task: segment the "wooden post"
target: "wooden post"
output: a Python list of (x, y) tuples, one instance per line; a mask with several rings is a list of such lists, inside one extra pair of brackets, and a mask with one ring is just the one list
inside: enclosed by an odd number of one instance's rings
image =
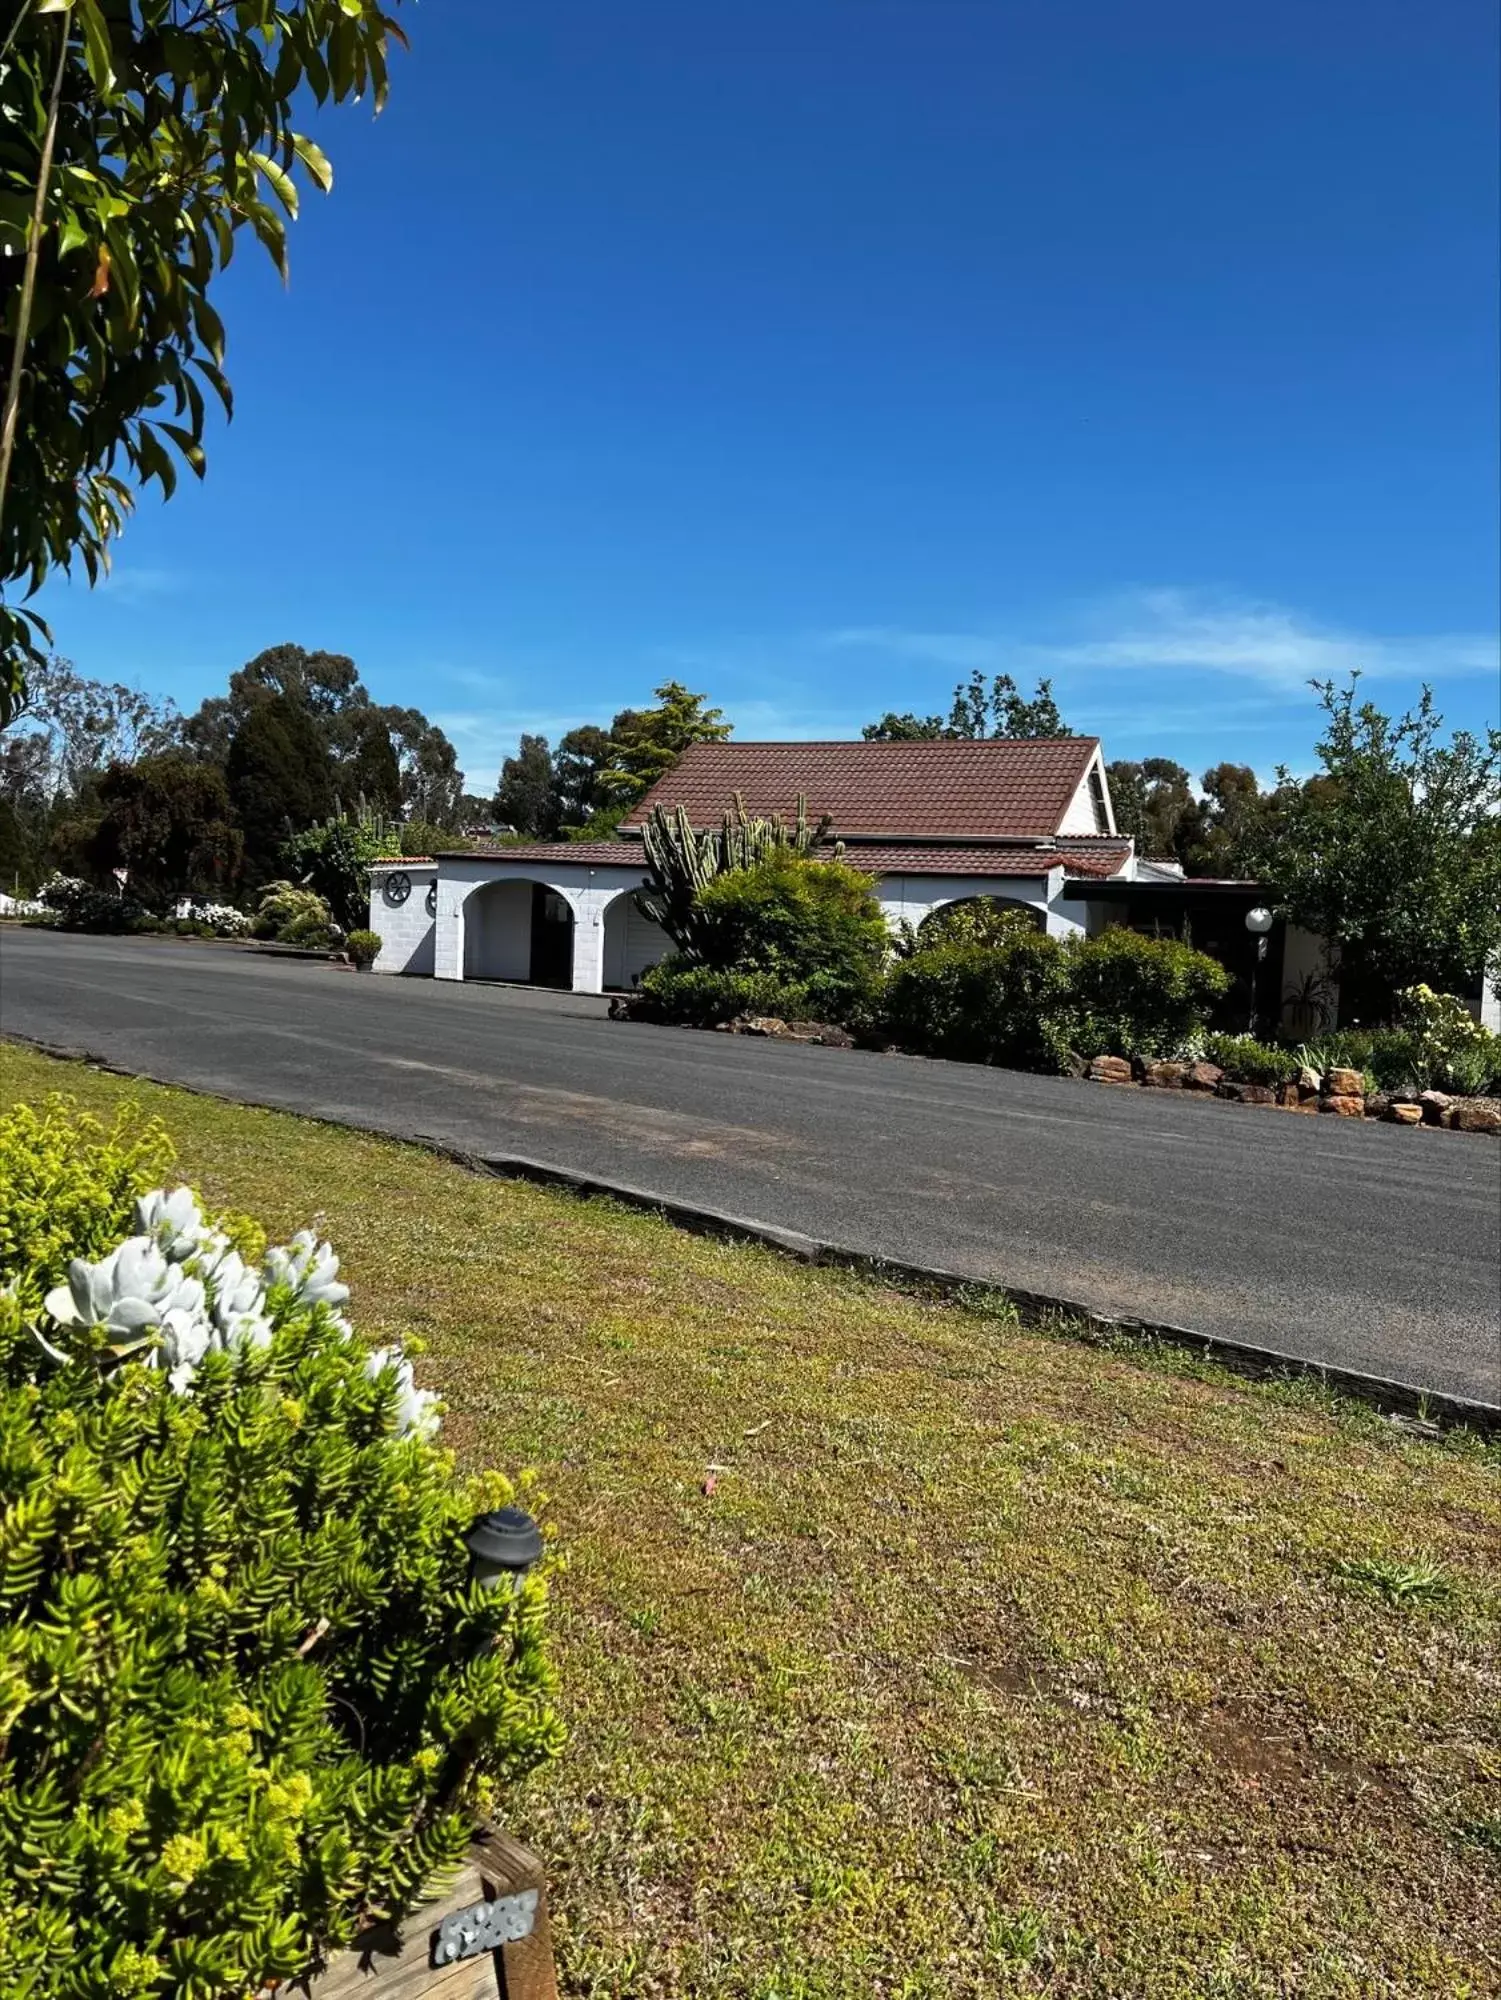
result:
[[(381, 1925), (363, 1934), (354, 1948), (336, 1955), (324, 1972), (289, 1989), (312, 2000), (559, 2000), (543, 1871), (538, 1857), (504, 1834), (492, 1832), (476, 1837), (466, 1863), (451, 1889), (414, 1912), (401, 1926)], [(434, 1945), (442, 1920), (476, 1904), (535, 1890), (537, 1900), (530, 1934), (495, 1950), (441, 1965), (433, 1964)]]

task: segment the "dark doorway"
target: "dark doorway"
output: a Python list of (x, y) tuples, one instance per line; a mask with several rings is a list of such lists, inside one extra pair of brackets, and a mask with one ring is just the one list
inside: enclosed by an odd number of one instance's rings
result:
[(533, 886), (531, 930), (531, 984), (571, 990), (573, 973), (574, 916), (567, 899), (539, 882)]

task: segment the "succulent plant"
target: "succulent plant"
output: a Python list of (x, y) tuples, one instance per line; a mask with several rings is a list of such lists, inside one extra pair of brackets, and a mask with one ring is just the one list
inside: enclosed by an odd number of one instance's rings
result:
[[(160, 1345), (174, 1368), (180, 1361), (199, 1359), (209, 1344), (204, 1283), (169, 1260), (155, 1240), (145, 1235), (129, 1238), (98, 1263), (75, 1258), (69, 1266), (68, 1282), (51, 1290), (44, 1301), (46, 1311), (60, 1326), (103, 1331), (117, 1355)], [(192, 1329), (202, 1325), (202, 1345)]]
[(338, 1279), (339, 1259), (327, 1242), (320, 1242), (312, 1231), (306, 1229), (296, 1233), (288, 1246), (271, 1247), (266, 1253), (264, 1273), (267, 1286), (287, 1286), (298, 1304), (308, 1306), (318, 1304), (336, 1307), (348, 1300), (349, 1287)]
[(437, 1431), (440, 1421), (439, 1398), (432, 1392), (416, 1389), (412, 1364), (397, 1345), (373, 1350), (365, 1360), (365, 1373), (370, 1380), (377, 1380), (388, 1371), (394, 1376), (397, 1399), (397, 1435), (430, 1436)]
[(268, 1347), (274, 1328), (267, 1311), (266, 1289), (261, 1274), (249, 1268), (235, 1250), (225, 1246), (213, 1261), (202, 1267), (211, 1295), (210, 1313), (218, 1345), (232, 1351), (240, 1347)]
[(204, 1219), (193, 1192), (183, 1185), (171, 1191), (154, 1190), (136, 1199), (135, 1214), (139, 1233), (153, 1239), (171, 1262), (182, 1263), (200, 1251), (215, 1235)]

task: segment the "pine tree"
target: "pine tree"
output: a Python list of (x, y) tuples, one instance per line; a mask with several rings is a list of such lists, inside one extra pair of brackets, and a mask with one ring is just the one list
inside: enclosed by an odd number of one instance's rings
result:
[(251, 887), (276, 878), (280, 849), (289, 838), (330, 814), (333, 796), (332, 771), (327, 752), (308, 714), (286, 696), (276, 695), (257, 702), (245, 716), (229, 746), (225, 770), (231, 802), (244, 836), (244, 876)]

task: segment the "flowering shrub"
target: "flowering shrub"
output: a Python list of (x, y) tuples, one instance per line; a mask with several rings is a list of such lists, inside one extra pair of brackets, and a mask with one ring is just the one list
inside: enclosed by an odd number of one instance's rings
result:
[(1411, 1041), (1414, 1079), (1423, 1085), (1476, 1094), (1484, 1091), (1492, 1080), (1501, 1076), (1501, 1038), (1485, 1028), (1458, 997), (1439, 993), (1421, 983), (1398, 994), (1397, 999), (1403, 1025)]
[(183, 899), (176, 907), (173, 914), (178, 921), (221, 937), (234, 938), (248, 935), (251, 928), (251, 918), (232, 905)]
[(477, 1513), (513, 1497), (498, 1474), (460, 1482), (437, 1440), (440, 1409), (399, 1348), (366, 1349), (343, 1314), (349, 1296), (333, 1251), (308, 1230), (271, 1249), (253, 1221), (206, 1217), (189, 1189), (159, 1187), (171, 1150), (159, 1126), (123, 1125), (109, 1134), (56, 1101), (0, 1120), (0, 1890), (0, 1993), (42, 2000), (244, 1994), (297, 1974), (352, 1938), (364, 1918), (410, 1908), (433, 1873), (457, 1860), (499, 1789), (560, 1747), (543, 1626), (546, 1574), (491, 1594), (470, 1581), (463, 1532)]
[(271, 884), (263, 894), (251, 925), (254, 937), (317, 947), (331, 945), (341, 934), (335, 924), (327, 902), (312, 890), (284, 881)]

